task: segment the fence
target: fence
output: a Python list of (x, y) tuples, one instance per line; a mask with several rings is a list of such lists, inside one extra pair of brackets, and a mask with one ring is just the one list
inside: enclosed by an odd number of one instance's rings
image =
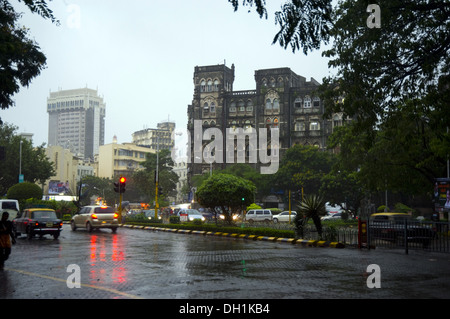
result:
[[(403, 249), (406, 253), (410, 250), (421, 250), (450, 253), (450, 222), (422, 222), (411, 220), (402, 220), (401, 222), (389, 221), (377, 222), (371, 221), (367, 223), (367, 240), (366, 247), (373, 248), (378, 248)], [(320, 239), (330, 241), (335, 241), (343, 243), (347, 246), (351, 246), (358, 247), (359, 241), (359, 230), (357, 225), (351, 226), (336, 226), (330, 223), (322, 224), (322, 238), (320, 238), (314, 225), (310, 224), (306, 225), (303, 230), (302, 239), (311, 240), (316, 240)], [(268, 224), (268, 226), (279, 229), (287, 229), (294, 230), (294, 224), (280, 223), (278, 224)]]
[(376, 247), (399, 248), (404, 249), (407, 254), (410, 249), (417, 249), (440, 252), (450, 252), (450, 230), (448, 222), (423, 222), (408, 220), (402, 220), (401, 222), (389, 221), (378, 222), (374, 221), (367, 222), (367, 247)]

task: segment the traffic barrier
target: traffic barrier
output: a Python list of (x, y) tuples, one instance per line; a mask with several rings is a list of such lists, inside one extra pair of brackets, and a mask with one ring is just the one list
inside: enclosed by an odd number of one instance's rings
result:
[(192, 234), (203, 235), (216, 236), (238, 238), (256, 240), (276, 242), (297, 244), (309, 247), (322, 247), (341, 248), (345, 248), (344, 244), (339, 242), (335, 242), (314, 240), (309, 240), (289, 238), (282, 238), (265, 236), (251, 235), (247, 234), (229, 233), (218, 232), (208, 231), (204, 231), (181, 229), (176, 229), (159, 227), (145, 226), (139, 226), (124, 224), (120, 226), (128, 228), (151, 230), (156, 231), (175, 232), (185, 234)]

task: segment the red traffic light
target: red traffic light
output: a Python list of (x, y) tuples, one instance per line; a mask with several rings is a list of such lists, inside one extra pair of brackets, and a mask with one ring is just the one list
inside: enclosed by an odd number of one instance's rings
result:
[(126, 178), (125, 177), (121, 177), (119, 181), (121, 182), (119, 183), (125, 183), (126, 182)]

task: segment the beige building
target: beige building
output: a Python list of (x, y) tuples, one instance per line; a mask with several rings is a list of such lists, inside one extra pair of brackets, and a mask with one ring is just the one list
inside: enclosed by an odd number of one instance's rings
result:
[(156, 150), (146, 147), (138, 146), (134, 144), (130, 143), (119, 144), (115, 143), (103, 145), (99, 147), (98, 164), (98, 177), (107, 178), (114, 178), (121, 175), (126, 177), (130, 175), (135, 171), (141, 168), (140, 164), (144, 162), (148, 153), (156, 153)]
[(94, 167), (89, 163), (80, 158), (75, 156), (71, 151), (60, 146), (54, 145), (56, 146), (49, 146), (46, 150), (46, 155), (53, 164), (56, 172), (57, 173), (53, 176), (45, 183), (43, 191), (45, 195), (76, 195), (77, 183), (85, 176), (90, 175), (94, 175)]
[(156, 151), (159, 147), (159, 150), (166, 149), (172, 150), (174, 146), (174, 142), (172, 138), (172, 134), (175, 129), (175, 122), (162, 122), (157, 124), (157, 128), (155, 129), (149, 128), (134, 132), (132, 135), (132, 143), (140, 146), (144, 146)]

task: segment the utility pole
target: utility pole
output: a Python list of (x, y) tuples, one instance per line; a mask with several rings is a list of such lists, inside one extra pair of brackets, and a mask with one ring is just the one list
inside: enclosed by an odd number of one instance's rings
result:
[(155, 184), (155, 220), (158, 220), (158, 216), (157, 215), (159, 207), (158, 198), (158, 194), (159, 190), (158, 186), (159, 182), (158, 165), (159, 167), (159, 133), (158, 131), (157, 140), (157, 150), (156, 154), (157, 158), (156, 165)]

